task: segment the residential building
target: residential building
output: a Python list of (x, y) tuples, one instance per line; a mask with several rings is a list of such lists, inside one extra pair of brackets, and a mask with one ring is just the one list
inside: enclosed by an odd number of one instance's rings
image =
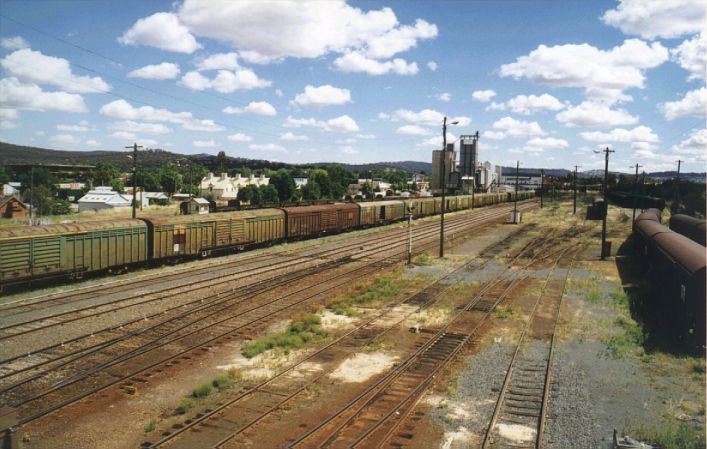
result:
[(79, 208), (79, 212), (94, 210), (92, 211), (107, 209), (111, 209), (123, 207), (131, 207), (132, 203), (132, 195), (128, 195), (113, 191), (111, 187), (107, 186), (99, 186), (89, 192), (78, 200)]
[(308, 182), (308, 178), (304, 177), (295, 177), (293, 178), (296, 188), (296, 189), (300, 189), (305, 186), (306, 186)]
[(10, 196), (14, 195), (18, 197), (20, 196), (21, 182), (10, 182), (0, 186), (0, 198), (6, 196)]
[(0, 200), (0, 217), (5, 218), (18, 218), (27, 217), (29, 214), (29, 209), (27, 205), (14, 196), (7, 196)]
[(261, 186), (269, 185), (269, 179), (262, 175), (258, 177), (251, 175), (243, 178), (240, 174), (236, 174), (235, 177), (230, 177), (226, 172), (217, 177), (213, 173), (209, 173), (207, 177), (203, 178), (200, 183), (200, 192), (202, 197), (212, 196), (214, 201), (223, 202), (227, 202), (230, 200), (236, 200), (240, 188), (250, 185)]

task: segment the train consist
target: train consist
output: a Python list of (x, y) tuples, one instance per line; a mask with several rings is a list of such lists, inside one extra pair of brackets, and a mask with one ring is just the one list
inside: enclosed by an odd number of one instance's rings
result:
[(639, 209), (644, 210), (651, 208), (662, 210), (665, 208), (665, 200), (662, 198), (639, 195), (635, 195), (631, 193), (619, 191), (609, 191), (608, 196), (610, 201), (623, 208), (631, 208), (635, 207)]
[(676, 214), (671, 216), (669, 223), (670, 229), (689, 238), (703, 246), (706, 246), (707, 234), (706, 221), (682, 214)]
[[(0, 287), (42, 279), (57, 277), (80, 278), (88, 274), (113, 271), (121, 271), (130, 267), (178, 260), (183, 258), (202, 257), (284, 241), (302, 239), (395, 222), (404, 219), (409, 210), (414, 218), (441, 213), (442, 198), (428, 197), (410, 199), (278, 208), (196, 215), (152, 217), (129, 219), (90, 221), (78, 223), (0, 228)], [(477, 207), (515, 200), (515, 193), (488, 193), (471, 196), (451, 196), (446, 198), (446, 211), (457, 211)], [(534, 197), (534, 192), (518, 192), (518, 201)]]
[(649, 209), (637, 217), (634, 223), (634, 233), (635, 249), (644, 266), (648, 278), (655, 280), (652, 285), (652, 292), (647, 304), (652, 315), (661, 319), (661, 323), (668, 326), (680, 338), (692, 345), (704, 348), (705, 341), (706, 267), (707, 262), (704, 246), (679, 233), (673, 231), (661, 223), (661, 212), (656, 209)]

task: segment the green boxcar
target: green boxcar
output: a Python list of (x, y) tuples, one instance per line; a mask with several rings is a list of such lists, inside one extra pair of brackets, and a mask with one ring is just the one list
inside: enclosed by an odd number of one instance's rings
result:
[(376, 201), (358, 203), (360, 210), (360, 226), (372, 226), (381, 224), (394, 222), (403, 219), (406, 215), (406, 209), (403, 201), (394, 200)]
[(102, 221), (36, 226), (19, 226), (0, 229), (0, 286), (23, 281), (59, 276), (69, 276), (80, 277), (84, 274), (114, 268), (120, 268), (147, 261), (147, 227), (141, 220), (120, 219), (109, 221)]
[(285, 238), (284, 212), (278, 209), (260, 209), (260, 210), (166, 217), (152, 217), (144, 218), (149, 230), (151, 259), (156, 260), (185, 256), (207, 255), (214, 251), (224, 250), (230, 248), (243, 248), (260, 244), (280, 241)]

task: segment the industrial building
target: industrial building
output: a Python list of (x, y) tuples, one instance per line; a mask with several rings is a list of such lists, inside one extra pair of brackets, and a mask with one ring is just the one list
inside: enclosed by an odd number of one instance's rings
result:
[(210, 172), (207, 177), (203, 178), (200, 183), (200, 194), (204, 197), (212, 196), (213, 200), (219, 202), (226, 202), (230, 200), (236, 200), (240, 188), (250, 185), (259, 187), (269, 185), (269, 179), (262, 175), (258, 177), (251, 175), (243, 178), (240, 174), (236, 174), (235, 177), (229, 177), (228, 173), (222, 173), (219, 177)]

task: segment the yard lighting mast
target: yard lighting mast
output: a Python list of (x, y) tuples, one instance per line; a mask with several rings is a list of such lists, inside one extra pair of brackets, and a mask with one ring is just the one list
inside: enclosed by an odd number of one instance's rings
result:
[(605, 169), (603, 185), (604, 209), (602, 222), (601, 243), (601, 259), (605, 261), (606, 255), (606, 232), (608, 209), (608, 199), (607, 195), (608, 183), (608, 168), (609, 154), (615, 151), (608, 147), (603, 150), (597, 151), (595, 149), (595, 153), (605, 153)]
[(128, 149), (133, 148), (133, 153), (132, 157), (133, 161), (133, 185), (132, 208), (132, 218), (135, 219), (136, 217), (136, 213), (137, 181), (137, 160), (138, 148), (142, 148), (142, 146), (138, 146), (136, 142), (131, 146), (124, 147)]
[(543, 202), (544, 186), (544, 169), (541, 169), (541, 177), (540, 196), (540, 207), (542, 210), (543, 206)]
[(574, 190), (573, 195), (573, 214), (576, 214), (577, 204), (577, 169), (582, 167), (575, 164), (573, 189)]
[(643, 166), (637, 163), (635, 165), (635, 176), (633, 190), (633, 210), (632, 225), (635, 221), (637, 204), (637, 196), (638, 174), (638, 168)]
[[(447, 121), (446, 115), (443, 120), (443, 143), (441, 167), (442, 199), (440, 227), (440, 241), (439, 256), (440, 258), (444, 257), (444, 220), (446, 201), (446, 173), (445, 169), (446, 161), (447, 141), (446, 137)], [(459, 121), (450, 122), (450, 125), (457, 125)]]
[(513, 219), (513, 223), (516, 224), (518, 223), (517, 212), (517, 198), (518, 194), (519, 174), (519, 161), (517, 161), (516, 174), (515, 185), (514, 206)]
[[(679, 207), (680, 201), (680, 170), (681, 166), (682, 160), (677, 160), (678, 166), (677, 170), (676, 183), (676, 195), (675, 200), (677, 207)], [(676, 207), (676, 213), (679, 212)]]

